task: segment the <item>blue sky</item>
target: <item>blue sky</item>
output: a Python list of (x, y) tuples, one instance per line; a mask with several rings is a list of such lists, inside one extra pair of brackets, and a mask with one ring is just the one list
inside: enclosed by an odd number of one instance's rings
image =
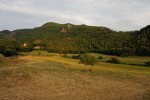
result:
[(150, 0), (0, 0), (0, 30), (6, 30), (4, 29), (12, 30), (26, 28), (32, 28), (40, 26), (45, 23), (48, 22), (66, 23), (79, 24), (84, 24), (96, 26), (103, 26), (108, 27), (114, 30), (127, 31), (133, 30), (137, 30), (150, 24)]

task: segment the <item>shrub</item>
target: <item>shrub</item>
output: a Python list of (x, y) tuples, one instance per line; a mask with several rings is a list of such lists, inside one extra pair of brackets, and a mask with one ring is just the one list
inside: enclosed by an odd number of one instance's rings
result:
[(72, 59), (80, 59), (81, 54), (77, 54), (79, 55), (74, 55), (73, 54)]
[(98, 59), (103, 59), (103, 57), (101, 56), (99, 56)]
[(111, 60), (106, 61), (109, 63), (119, 64), (120, 62), (120, 60), (115, 57), (112, 57)]
[(37, 52), (37, 56), (42, 56), (44, 55), (40, 52)]
[(11, 41), (7, 40), (5, 41), (1, 41), (0, 46), (0, 52), (3, 56), (7, 57), (16, 56), (19, 54), (19, 46), (18, 42), (14, 41), (9, 40)]
[(33, 46), (31, 45), (26, 46), (28, 47), (20, 47), (20, 51), (23, 52), (31, 52), (33, 50)]
[(80, 63), (87, 65), (93, 66), (97, 63), (97, 59), (95, 57), (88, 54), (82, 54), (80, 58)]
[(82, 50), (81, 49), (80, 54), (86, 54), (88, 52), (84, 50)]
[(14, 49), (7, 48), (2, 52), (3, 56), (7, 57), (16, 56), (18, 55), (18, 52)]
[(146, 61), (148, 62), (145, 62), (144, 66), (150, 67), (150, 61)]
[(128, 55), (128, 53), (123, 53), (123, 54), (119, 56), (123, 57), (127, 57)]
[[(93, 66), (97, 63), (97, 59), (95, 57), (88, 54), (82, 54), (80, 58), (80, 63), (87, 65)], [(91, 72), (92, 70), (93, 69), (87, 68), (80, 71), (83, 72)]]

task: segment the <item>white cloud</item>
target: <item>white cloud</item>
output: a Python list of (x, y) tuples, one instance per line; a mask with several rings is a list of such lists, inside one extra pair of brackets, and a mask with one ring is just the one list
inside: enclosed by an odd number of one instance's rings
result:
[(69, 22), (75, 24), (83, 24), (94, 25), (105, 26), (111, 28), (115, 30), (134, 30), (139, 29), (149, 24), (150, 20), (150, 1), (148, 0), (142, 0), (144, 1), (138, 0), (1, 0), (0, 3), (0, 24), (1, 22), (0, 30), (7, 29), (12, 29), (10, 30), (21, 28), (26, 28), (35, 27), (50, 21), (65, 23)]

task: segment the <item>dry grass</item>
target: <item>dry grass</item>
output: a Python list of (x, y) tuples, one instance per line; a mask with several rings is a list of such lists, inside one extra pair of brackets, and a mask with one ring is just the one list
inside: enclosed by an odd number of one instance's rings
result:
[[(141, 75), (130, 79), (128, 78), (122, 78), (122, 76), (118, 77), (113, 74), (118, 74), (118, 71), (122, 73), (124, 69), (124, 74), (133, 74), (139, 71), (137, 68), (133, 69), (126, 65), (127, 68), (123, 68), (125, 67), (120, 65), (115, 66), (106, 65), (102, 63), (95, 66), (94, 71), (100, 72), (108, 70), (114, 73), (111, 74), (107, 73), (107, 75), (101, 74), (96, 75), (91, 73), (82, 73), (77, 70), (71, 70), (74, 69), (80, 69), (85, 65), (78, 64), (78, 60), (63, 58), (59, 56), (45, 57), (33, 57), (29, 56), (27, 57), (22, 57), (15, 60), (10, 61), (4, 64), (1, 64), (0, 73), (0, 100), (150, 100), (150, 91), (150, 74), (143, 69), (143, 73), (138, 73)], [(128, 68), (130, 73), (125, 73)], [(114, 77), (110, 76), (114, 75)], [(114, 66), (114, 70), (113, 67)]]
[(30, 80), (26, 79), (21, 79), (18, 77), (13, 78), (9, 78), (2, 83), (1, 84), (0, 98), (6, 100), (34, 100), (50, 100), (48, 99), (55, 100), (88, 100), (116, 100), (145, 100), (146, 94), (146, 88), (140, 84), (128, 81), (119, 81), (115, 79), (106, 78), (102, 77), (94, 77), (86, 74), (74, 73), (68, 74), (64, 73), (52, 72), (53, 73), (45, 74), (41, 74), (37, 75), (32, 74), (31, 77), (32, 77)]

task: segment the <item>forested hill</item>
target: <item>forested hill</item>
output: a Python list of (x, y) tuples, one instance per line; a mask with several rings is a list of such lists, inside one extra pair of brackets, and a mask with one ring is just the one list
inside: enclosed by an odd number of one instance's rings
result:
[(69, 23), (65, 24), (60, 24), (52, 22), (49, 22), (39, 27), (32, 29), (23, 29), (11, 31), (5, 30), (0, 32), (0, 38), (13, 39), (17, 41), (21, 44), (24, 43), (31, 44), (34, 46), (42, 46), (42, 47), (50, 52), (69, 53), (77, 53), (81, 51), (92, 52), (102, 53), (116, 55), (120, 56), (133, 55), (150, 55), (150, 25), (138, 31), (121, 32), (117, 32), (105, 27), (90, 26), (84, 25), (74, 25)]

